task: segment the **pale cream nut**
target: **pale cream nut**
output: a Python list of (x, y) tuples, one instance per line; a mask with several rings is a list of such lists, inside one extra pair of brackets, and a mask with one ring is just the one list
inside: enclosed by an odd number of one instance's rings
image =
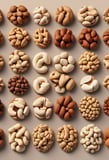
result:
[(53, 105), (51, 101), (46, 97), (40, 96), (41, 97), (37, 97), (34, 101), (32, 107), (33, 105), (33, 112), (36, 117), (40, 119), (50, 119), (52, 115), (53, 109)]
[(26, 118), (29, 114), (30, 110), (28, 106), (23, 98), (15, 98), (12, 100), (11, 101), (9, 104), (8, 108), (8, 112), (11, 117), (16, 120), (22, 120)]
[(12, 52), (9, 56), (9, 62), (8, 62), (10, 67), (12, 70), (14, 72), (20, 74), (18, 73), (22, 73), (26, 71), (27, 71), (30, 65), (30, 59), (28, 55), (24, 52), (20, 50), (14, 50), (14, 52)]
[(41, 77), (37, 77), (33, 82), (33, 88), (36, 93), (41, 94), (45, 94), (50, 88), (50, 84), (48, 80), (46, 79), (48, 78), (43, 77), (39, 76)]
[(67, 124), (69, 125), (64, 125), (58, 128), (57, 139), (58, 145), (59, 143), (60, 148), (66, 152), (70, 152), (74, 150), (76, 148), (78, 141), (78, 133), (77, 129), (72, 126), (73, 125)]
[(32, 63), (34, 68), (38, 73), (42, 74), (48, 72), (48, 65), (52, 64), (51, 63), (51, 59), (49, 55), (47, 54), (49, 53), (44, 52), (40, 52), (36, 54), (33, 59)]
[(104, 65), (108, 70), (109, 68), (109, 53), (107, 53), (104, 57), (103, 61)]
[(49, 23), (51, 18), (49, 11), (44, 7), (43, 6), (39, 6), (35, 8), (33, 12), (33, 16), (34, 20), (35, 23), (41, 25), (45, 25)]
[(48, 125), (44, 124), (39, 124), (39, 125), (35, 127), (34, 131), (32, 133), (32, 138), (33, 144), (36, 149), (41, 152), (46, 152), (51, 149), (52, 146), (54, 142), (54, 133), (53, 131)]
[(71, 57), (68, 53), (69, 52), (62, 52), (61, 54), (54, 56), (53, 60), (54, 62), (55, 68), (58, 72), (63, 73), (69, 73), (73, 71), (75, 67), (75, 60), (72, 55)]
[(1, 54), (0, 56), (0, 71), (2, 69), (5, 63), (3, 58)]
[(96, 80), (94, 76), (88, 75), (84, 76), (80, 81), (80, 85), (82, 90), (86, 92), (90, 92), (88, 93), (93, 92), (94, 92), (99, 88), (99, 84), (98, 80)]
[(82, 128), (80, 132), (80, 136), (81, 138), (80, 142), (83, 146), (86, 152), (92, 153), (92, 154), (99, 151), (103, 142), (102, 137), (102, 133), (100, 128), (94, 124), (88, 124), (88, 125)]
[(89, 27), (90, 25), (90, 27), (95, 25), (95, 23), (96, 25), (99, 19), (99, 15), (97, 9), (91, 6), (84, 6), (82, 7), (81, 7), (78, 13), (78, 19), (80, 23), (84, 26)]
[(27, 146), (28, 146), (30, 139), (30, 134), (26, 127), (22, 125), (19, 123), (18, 123), (14, 125), (8, 129), (8, 135), (9, 143), (11, 147), (12, 150), (21, 153), (19, 152), (23, 152), (25, 151)]
[(109, 8), (108, 8), (104, 10), (103, 17), (104, 21), (108, 23), (109, 25)]
[(108, 91), (109, 89), (109, 75), (105, 76), (105, 77), (103, 81), (103, 85)]
[(0, 76), (0, 93), (2, 91), (5, 85), (3, 80)]

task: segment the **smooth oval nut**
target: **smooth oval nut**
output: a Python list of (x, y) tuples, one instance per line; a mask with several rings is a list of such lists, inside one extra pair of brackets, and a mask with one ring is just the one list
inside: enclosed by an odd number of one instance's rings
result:
[(75, 81), (72, 79), (70, 79), (66, 85), (66, 90), (69, 91), (73, 89), (75, 85)]
[(66, 112), (64, 116), (64, 118), (65, 120), (69, 120), (70, 116), (69, 112)]
[(65, 108), (62, 106), (60, 110), (59, 115), (62, 119), (63, 118), (65, 114)]
[(72, 101), (72, 97), (69, 95), (68, 95), (65, 97), (64, 104), (66, 106)]

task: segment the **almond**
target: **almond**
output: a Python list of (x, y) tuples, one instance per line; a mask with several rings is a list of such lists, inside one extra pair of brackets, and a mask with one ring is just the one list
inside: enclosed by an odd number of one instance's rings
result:
[(64, 116), (64, 120), (69, 120), (70, 116), (69, 112), (66, 112)]
[(60, 104), (57, 103), (55, 107), (54, 112), (57, 113), (59, 112), (61, 107)]
[(57, 104), (58, 103), (61, 105), (63, 105), (65, 98), (64, 96), (59, 96), (61, 97), (57, 100)]
[(64, 106), (62, 106), (60, 111), (59, 114), (60, 117), (63, 118), (65, 114), (65, 110)]
[(72, 97), (69, 95), (65, 97), (64, 104), (66, 106), (72, 101)]

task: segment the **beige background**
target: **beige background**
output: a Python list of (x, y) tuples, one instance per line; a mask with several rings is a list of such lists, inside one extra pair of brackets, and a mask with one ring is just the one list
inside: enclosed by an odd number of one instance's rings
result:
[[(0, 95), (0, 97), (4, 103), (6, 110), (5, 115), (0, 121), (0, 128), (4, 128), (6, 135), (6, 145), (0, 152), (0, 160), (22, 160), (26, 159), (27, 160), (34, 159), (57, 160), (57, 159), (64, 160), (71, 159), (98, 160), (103, 158), (108, 160), (109, 151), (104, 145), (101, 150), (101, 151), (93, 155), (86, 153), (80, 143), (75, 151), (69, 154), (65, 153), (59, 148), (57, 143), (55, 143), (52, 149), (47, 153), (41, 153), (34, 149), (31, 142), (26, 152), (22, 154), (19, 154), (15, 152), (11, 151), (10, 147), (8, 143), (8, 138), (7, 131), (9, 127), (16, 123), (16, 122), (8, 116), (7, 109), (9, 101), (15, 96), (8, 92), (7, 84), (8, 79), (14, 75), (14, 74), (10, 69), (8, 65), (8, 57), (9, 53), (13, 51), (14, 48), (11, 47), (7, 39), (8, 33), (11, 28), (14, 27), (6, 18), (7, 11), (11, 5), (16, 4), (16, 5), (20, 4), (24, 4), (28, 9), (31, 14), (35, 7), (41, 5), (45, 6), (50, 12), (52, 16), (52, 21), (47, 27), (53, 37), (54, 32), (57, 28), (61, 28), (62, 26), (56, 23), (53, 18), (54, 13), (57, 7), (62, 5), (66, 5), (70, 6), (73, 10), (75, 15), (75, 22), (68, 27), (73, 30), (75, 37), (77, 37), (83, 27), (77, 20), (77, 12), (80, 7), (84, 5), (92, 5), (96, 7), (99, 11), (100, 15), (100, 21), (98, 25), (92, 28), (96, 29), (101, 39), (103, 31), (107, 29), (109, 26), (104, 22), (102, 18), (102, 14), (104, 10), (109, 4), (109, 2), (106, 3), (102, 0), (76, 0), (78, 1), (72, 0), (27, 0), (1, 0), (0, 7), (4, 14), (5, 18), (4, 23), (0, 25), (0, 29), (3, 33), (5, 37), (5, 43), (0, 49), (0, 53), (4, 56), (6, 64), (4, 71), (0, 72), (0, 76), (4, 78), (6, 86), (4, 90)], [(40, 123), (47, 123), (51, 127), (52, 127), (56, 136), (57, 128), (63, 124), (69, 124), (60, 119), (57, 115), (53, 115), (52, 119), (45, 121), (41, 121), (34, 117), (32, 113), (32, 103), (36, 96), (37, 96), (34, 92), (32, 88), (32, 82), (35, 77), (37, 77), (37, 73), (31, 67), (29, 71), (23, 74), (29, 81), (31, 88), (27, 95), (23, 96), (27, 102), (31, 109), (31, 113), (29, 117), (23, 121), (20, 122), (27, 127), (31, 133), (34, 127)], [(101, 86), (99, 90), (95, 93), (90, 95), (95, 96), (99, 100), (102, 108), (103, 100), (108, 97), (108, 92), (102, 85), (102, 81), (104, 77), (108, 72), (104, 67), (102, 63), (101, 64), (100, 70), (94, 74), (99, 81)], [(80, 70), (78, 65), (76, 65), (76, 69), (71, 75), (75, 78), (77, 85), (75, 89), (70, 93), (79, 104), (80, 98), (87, 94), (80, 90), (79, 83), (80, 79), (85, 74)], [(71, 124), (78, 129), (79, 133), (83, 126), (90, 123), (81, 117), (79, 110), (74, 119), (69, 122)], [(102, 130), (109, 125), (109, 118), (102, 112), (100, 116), (94, 123), (98, 125)], [(30, 56), (31, 60), (35, 54), (41, 50), (31, 41), (27, 48), (22, 49)], [(68, 50), (70, 54), (74, 56), (77, 62), (79, 55), (86, 49), (81, 48), (81, 46), (76, 42), (73, 48)], [(97, 50), (95, 51), (101, 60), (102, 61), (104, 54), (108, 51), (108, 47), (101, 41), (99, 45)], [(43, 50), (47, 52), (52, 57), (57, 54), (61, 53), (63, 51), (60, 49), (55, 47), (52, 43), (47, 49)], [(29, 24), (25, 26), (25, 27), (31, 36), (32, 37), (34, 30), (40, 26), (34, 24), (33, 20), (31, 15), (31, 20)], [(46, 96), (50, 98), (54, 103), (59, 96), (52, 88)], [(49, 72), (46, 76), (47, 78), (50, 71), (54, 70), (53, 65), (50, 68)]]

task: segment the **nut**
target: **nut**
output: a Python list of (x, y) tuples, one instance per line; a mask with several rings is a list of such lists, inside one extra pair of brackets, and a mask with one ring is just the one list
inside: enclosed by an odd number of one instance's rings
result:
[(22, 125), (19, 123), (18, 123), (14, 125), (8, 129), (8, 135), (9, 143), (11, 147), (12, 150), (21, 153), (19, 152), (23, 152), (25, 151), (27, 146), (28, 146), (30, 139), (30, 134), (26, 127)]
[(94, 120), (99, 117), (100, 113), (100, 105), (98, 101), (95, 97), (87, 96), (83, 97), (80, 101), (79, 112), (80, 110), (82, 117), (86, 119), (87, 120), (92, 120), (90, 121)]
[(97, 9), (92, 6), (84, 6), (82, 7), (81, 7), (78, 13), (78, 19), (79, 21), (82, 25), (87, 27), (90, 26), (90, 27), (95, 25), (95, 23), (96, 25), (99, 19), (99, 15)]
[(104, 134), (104, 140), (105, 146), (109, 148), (109, 127), (105, 129)]
[(104, 31), (102, 38), (103, 37), (104, 44), (105, 43), (108, 47), (109, 45), (109, 29), (105, 30), (107, 31)]
[(107, 53), (104, 57), (103, 61), (104, 65), (106, 68), (107, 69), (109, 69), (109, 53)]
[(1, 9), (0, 11), (0, 23), (4, 22), (3, 21), (3, 14)]
[(96, 30), (94, 30), (90, 28), (85, 28), (83, 29), (82, 29), (81, 33), (79, 35), (78, 40), (82, 47), (87, 49), (91, 49), (91, 50), (96, 48), (98, 44), (99, 38), (98, 34), (97, 34)]
[(8, 112), (11, 117), (16, 120), (21, 120), (25, 119), (28, 115), (30, 110), (29, 109), (29, 108), (26, 103), (24, 99), (22, 98), (15, 98), (13, 99), (12, 99), (8, 107)]
[(33, 12), (33, 16), (34, 20), (35, 23), (41, 25), (45, 25), (49, 23), (51, 18), (50, 14), (48, 10), (42, 6), (39, 6), (35, 8)]
[(0, 32), (0, 44), (1, 46), (4, 42), (4, 37), (1, 31)]
[(28, 33), (25, 29), (17, 27), (16, 27), (12, 29), (11, 29), (9, 33), (8, 39), (10, 42), (11, 46), (12, 46), (19, 49), (21, 48), (25, 48), (23, 47), (27, 46), (28, 42), (29, 44), (30, 38), (30, 37)]
[(30, 14), (25, 6), (21, 5), (17, 6), (13, 5), (15, 6), (11, 6), (7, 14), (7, 17), (10, 22), (15, 25), (20, 26), (24, 25), (25, 24), (29, 21), (30, 15)]
[(55, 91), (58, 93), (64, 93), (66, 91), (70, 91), (74, 88), (75, 84), (75, 82), (73, 78), (68, 75), (62, 74), (56, 71), (52, 71), (49, 76), (50, 79), (54, 84)]
[(73, 71), (75, 67), (75, 60), (72, 55), (71, 57), (68, 53), (69, 52), (63, 52), (60, 54), (55, 56), (53, 59), (55, 67), (56, 70), (61, 73), (69, 73)]
[(91, 74), (98, 70), (98, 69), (100, 65), (100, 60), (99, 60), (97, 55), (93, 52), (90, 52), (86, 51), (80, 56), (79, 61), (79, 65), (81, 70), (89, 74)]
[(41, 48), (45, 48), (48, 47), (49, 43), (50, 45), (51, 39), (50, 35), (47, 29), (45, 28), (39, 28), (37, 29), (36, 29), (33, 35), (33, 40), (36, 45)]
[(74, 101), (70, 95), (66, 95), (68, 96), (60, 96), (57, 101), (55, 107), (54, 112), (59, 115), (59, 117), (65, 120), (69, 120), (73, 117), (75, 113), (74, 114), (75, 109), (77, 106), (76, 102)]
[(45, 52), (40, 52), (36, 54), (33, 59), (32, 63), (34, 68), (38, 73), (42, 74), (48, 72), (48, 65), (52, 64), (51, 63), (51, 59), (49, 55)]
[(46, 97), (41, 96), (39, 97), (38, 97), (34, 100), (33, 105), (33, 112), (35, 116), (39, 119), (50, 119), (52, 115), (53, 107), (53, 105), (51, 101)]
[(59, 29), (55, 31), (54, 38), (54, 44), (58, 47), (64, 49), (65, 48), (69, 48), (73, 45), (75, 38), (71, 30), (66, 28), (61, 28), (63, 29)]
[(4, 105), (0, 99), (0, 118), (4, 113)]
[(109, 75), (105, 76), (105, 77), (103, 81), (103, 85), (108, 91), (109, 89)]
[(109, 97), (108, 97), (104, 100), (103, 109), (105, 114), (109, 116)]
[(4, 146), (5, 142), (4, 136), (5, 134), (3, 130), (3, 129), (0, 128), (0, 148), (2, 148)]
[(101, 147), (102, 143), (102, 136), (101, 129), (94, 124), (90, 124), (86, 126), (81, 129), (80, 134), (81, 138), (80, 142), (83, 146), (85, 150), (86, 151), (90, 153), (94, 153), (99, 151)]
[(41, 124), (37, 126), (36, 127), (33, 132), (32, 134), (32, 138), (33, 144), (36, 149), (41, 152), (46, 152), (51, 149), (52, 146), (54, 142), (54, 134), (53, 130), (47, 125), (45, 124)]
[(67, 6), (62, 6), (58, 8), (57, 9), (54, 17), (55, 19), (55, 21), (62, 25), (64, 25), (64, 26), (69, 24), (73, 21), (74, 17), (74, 16), (73, 12), (71, 8)]
[(23, 95), (27, 92), (29, 88), (29, 84), (27, 80), (27, 79), (20, 75), (16, 75), (18, 76), (15, 76), (9, 79), (8, 83), (8, 87), (10, 92), (16, 95)]
[(1, 54), (0, 57), (0, 71), (4, 66), (5, 64), (4, 59)]
[(5, 85), (3, 80), (0, 76), (0, 93), (2, 91)]
[(9, 65), (13, 72), (18, 73), (19, 74), (24, 72), (27, 71), (30, 65), (29, 56), (24, 52), (20, 50), (16, 50), (10, 54), (9, 57)]
[(108, 8), (104, 10), (103, 17), (104, 21), (109, 24), (109, 8)]

